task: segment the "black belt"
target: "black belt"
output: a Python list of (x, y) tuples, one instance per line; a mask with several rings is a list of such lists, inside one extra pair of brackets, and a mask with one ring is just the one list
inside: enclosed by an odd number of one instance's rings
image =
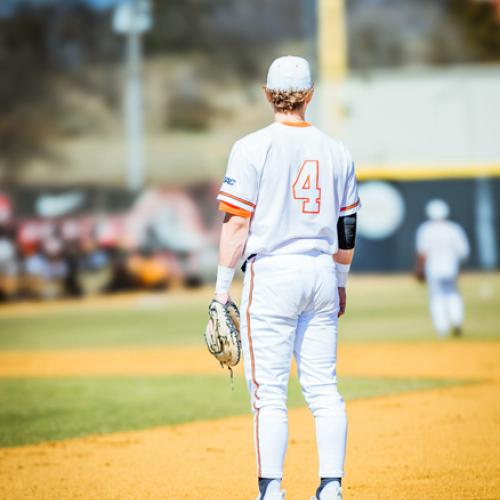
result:
[(256, 257), (257, 254), (252, 254), (247, 257), (247, 258), (244, 262), (242, 266), (241, 265), (241, 270), (244, 272), (246, 272), (247, 265), (250, 260)]

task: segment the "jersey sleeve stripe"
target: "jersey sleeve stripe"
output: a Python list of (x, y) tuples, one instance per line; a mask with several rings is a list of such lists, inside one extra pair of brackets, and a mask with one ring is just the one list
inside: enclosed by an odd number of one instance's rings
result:
[(245, 205), (249, 206), (250, 207), (255, 209), (256, 205), (248, 201), (223, 191), (220, 191), (218, 198), (220, 201), (224, 201), (221, 197), (226, 197)]
[(341, 207), (340, 210), (342, 212), (350, 210), (354, 208), (358, 207), (359, 203), (360, 205), (360, 200), (358, 199), (355, 203), (344, 207)]
[(219, 211), (225, 212), (234, 215), (241, 216), (247, 218), (251, 217), (253, 213), (249, 211), (228, 203), (221, 201), (218, 206)]

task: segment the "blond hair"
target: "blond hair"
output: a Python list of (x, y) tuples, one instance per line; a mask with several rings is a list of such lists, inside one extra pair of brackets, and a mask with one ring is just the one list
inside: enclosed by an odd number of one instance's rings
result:
[(264, 86), (264, 89), (270, 100), (275, 112), (290, 112), (299, 109), (313, 92), (312, 88), (304, 90), (290, 91), (292, 90), (271, 90)]

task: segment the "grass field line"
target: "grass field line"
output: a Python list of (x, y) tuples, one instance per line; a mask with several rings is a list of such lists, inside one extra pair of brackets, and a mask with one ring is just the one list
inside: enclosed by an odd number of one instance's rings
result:
[[(177, 288), (170, 290), (153, 292), (143, 291), (119, 292), (106, 295), (98, 295), (86, 297), (68, 297), (44, 302), (22, 301), (0, 304), (0, 318), (9, 318), (22, 317), (26, 315), (51, 315), (55, 313), (66, 313), (79, 312), (83, 310), (92, 311), (121, 309), (125, 307), (150, 309), (186, 306), (202, 303), (208, 305), (213, 293), (213, 285), (209, 284), (193, 289)], [(359, 286), (375, 285), (381, 279), (390, 282), (393, 287), (408, 281), (408, 276), (402, 275), (387, 277), (386, 275), (378, 277), (374, 275), (356, 275), (351, 280)], [(235, 279), (231, 289), (231, 295), (237, 299), (241, 296), (242, 284), (241, 279)]]
[[(195, 289), (175, 288), (170, 290), (153, 292), (143, 291), (119, 292), (106, 295), (98, 295), (86, 297), (70, 297), (49, 301), (19, 301), (0, 304), (0, 318), (20, 318), (28, 316), (41, 316), (57, 314), (67, 314), (98, 311), (121, 310), (125, 307), (140, 310), (151, 310), (175, 308), (187, 308), (200, 305), (207, 306), (213, 294), (213, 284), (208, 284)], [(390, 293), (393, 289), (400, 293), (405, 290), (419, 293), (423, 291), (423, 287), (417, 284), (412, 276), (408, 274), (389, 275), (385, 274), (353, 274), (349, 279), (350, 292), (361, 294), (372, 301), (376, 298), (373, 291), (383, 289)], [(480, 295), (487, 301), (492, 301), (497, 294), (500, 281), (500, 273), (478, 273), (468, 272), (461, 277), (461, 282), (464, 287), (476, 287)], [(242, 286), (241, 278), (236, 278), (232, 286), (231, 294), (238, 303), (241, 296)]]
[[(93, 312), (113, 310), (119, 310), (125, 307), (130, 307), (136, 309), (152, 310), (183, 306), (188, 306), (202, 302), (207, 303), (213, 290), (213, 286), (205, 286), (194, 290), (181, 288), (170, 291), (149, 292), (145, 291), (121, 292), (108, 295), (98, 295), (86, 297), (70, 297), (44, 302), (23, 301), (1, 304), (0, 309), (0, 318), (12, 318), (30, 316), (79, 313), (83, 311)], [(233, 286), (236, 290), (241, 289), (241, 285), (237, 283)]]
[[(251, 415), (160, 428), (98, 436), (0, 450), (0, 497), (14, 500), (24, 498), (50, 499), (57, 498), (127, 498), (144, 500), (163, 498), (188, 499), (227, 498), (228, 490), (235, 500), (252, 498), (255, 493), (255, 467), (252, 444)], [(435, 500), (447, 498), (474, 499), (495, 499), (500, 487), (498, 457), (500, 438), (496, 427), (500, 413), (499, 382), (487, 383), (409, 393), (347, 403), (350, 427), (345, 482), (346, 497), (370, 500), (420, 498)], [(290, 498), (306, 498), (313, 492), (317, 481), (313, 421), (307, 409), (290, 410), (290, 444), (285, 467), (285, 486)]]
[[(0, 351), (0, 377), (46, 377), (100, 375), (140, 375), (197, 374), (223, 375), (227, 374), (202, 345), (193, 347), (125, 348), (84, 350), (24, 351)], [(366, 343), (340, 343), (338, 357), (338, 375), (372, 377), (416, 377), (480, 379), (489, 378), (500, 379), (500, 342), (486, 341), (459, 341), (394, 343), (388, 342)], [(237, 374), (243, 374), (243, 367), (241, 363), (236, 369)]]

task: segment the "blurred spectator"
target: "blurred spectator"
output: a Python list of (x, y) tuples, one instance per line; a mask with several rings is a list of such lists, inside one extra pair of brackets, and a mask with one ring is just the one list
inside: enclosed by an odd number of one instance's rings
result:
[(61, 225), (60, 230), (64, 248), (64, 256), (67, 266), (67, 274), (65, 282), (65, 287), (67, 292), (73, 295), (80, 295), (82, 292), (78, 282), (79, 261), (80, 249), (80, 243), (81, 231), (78, 222), (75, 220), (65, 220)]
[(89, 239), (82, 244), (78, 261), (77, 273), (77, 282), (80, 290), (84, 295), (102, 292), (108, 289), (112, 281), (112, 270), (111, 259), (107, 252), (106, 248), (99, 244), (99, 240), (95, 239)]
[(429, 294), (429, 303), (431, 315), (435, 328), (439, 337), (445, 337), (451, 330), (456, 337), (461, 335), (464, 316), (463, 301), (457, 286), (457, 280), (460, 269), (460, 264), (469, 256), (469, 244), (465, 233), (461, 226), (454, 222), (447, 220), (449, 213), (449, 207), (443, 200), (435, 199), (426, 204), (426, 212), (429, 220), (420, 225), (417, 231), (416, 243), (417, 259), (416, 273), (419, 280), (427, 282)]
[(18, 288), (18, 279), (19, 271), (17, 257), (17, 251), (15, 242), (14, 231), (12, 227), (12, 205), (9, 198), (6, 195), (0, 194), (0, 297), (10, 299), (16, 295)]
[(169, 284), (171, 276), (167, 261), (159, 255), (146, 248), (130, 256), (127, 262), (127, 270), (133, 283), (144, 288), (155, 289), (163, 288)]
[(19, 271), (17, 259), (17, 252), (13, 238), (2, 228), (0, 226), (0, 297), (9, 299), (16, 295), (18, 288), (18, 277)]
[(24, 264), (24, 278), (23, 283), (25, 292), (33, 297), (43, 299), (50, 299), (62, 296), (65, 290), (65, 283), (68, 273), (68, 266), (63, 254), (63, 246), (61, 241), (55, 237), (51, 237), (43, 241), (40, 251), (26, 258)]

